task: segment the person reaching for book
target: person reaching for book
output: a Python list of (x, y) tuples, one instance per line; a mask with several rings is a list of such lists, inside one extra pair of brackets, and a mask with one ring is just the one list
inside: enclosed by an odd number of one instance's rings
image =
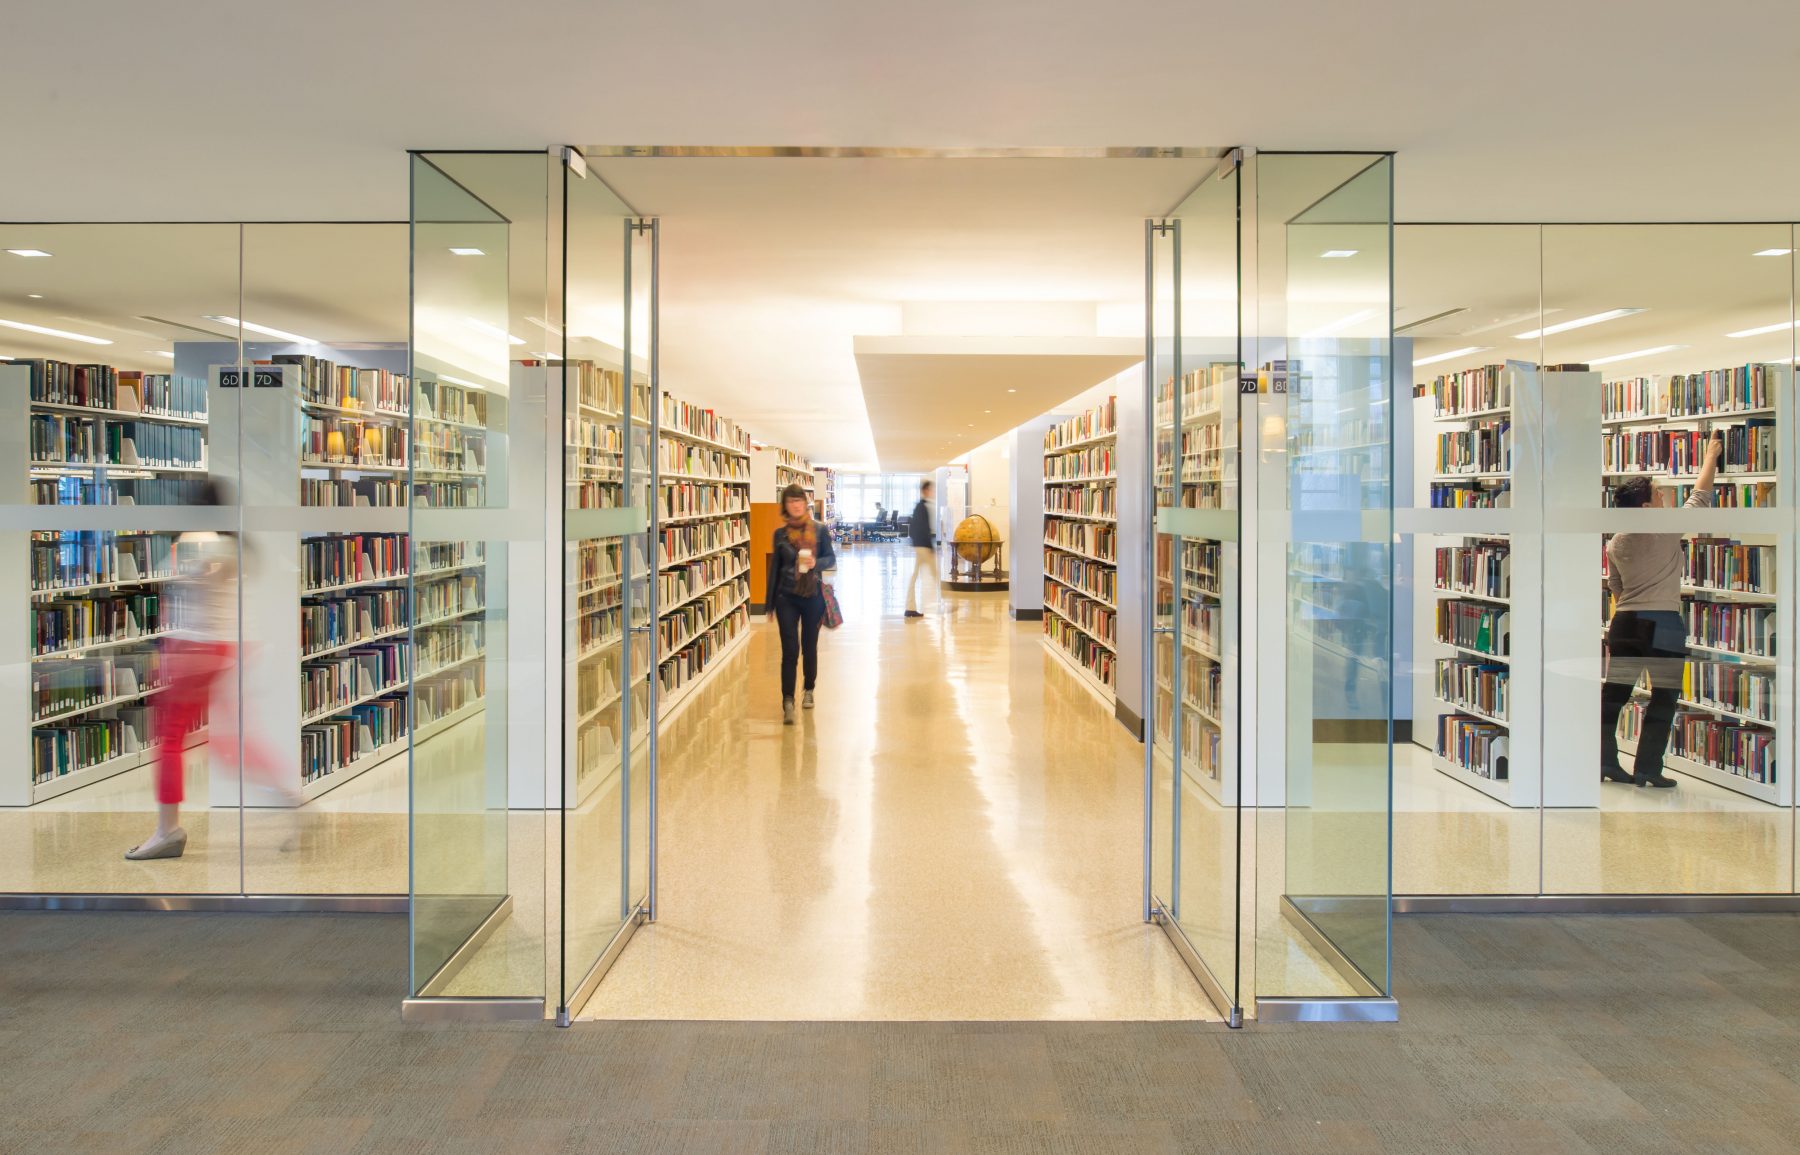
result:
[[(1608, 658), (1601, 702), (1601, 776), (1604, 781), (1671, 789), (1677, 782), (1661, 772), (1687, 660), (1687, 626), (1682, 612), (1681, 589), (1685, 562), (1681, 533), (1619, 533), (1606, 542), (1607, 586), (1615, 603), (1606, 636)], [(1639, 678), (1647, 675), (1650, 685), (1632, 773), (1626, 773), (1618, 764), (1617, 724)], [(1716, 431), (1706, 442), (1704, 458), (1686, 507), (1711, 507), (1715, 474), (1724, 450), (1723, 436)], [(1653, 503), (1654, 485), (1649, 477), (1633, 477), (1614, 492), (1615, 506), (1640, 509)]]

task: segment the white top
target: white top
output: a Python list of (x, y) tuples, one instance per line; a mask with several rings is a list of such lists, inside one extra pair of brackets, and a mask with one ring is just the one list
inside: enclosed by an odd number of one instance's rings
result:
[[(1607, 584), (1615, 599), (1614, 611), (1682, 611), (1681, 590), (1684, 561), (1681, 533), (1621, 533), (1613, 536), (1606, 546), (1608, 561)], [(1713, 502), (1712, 490), (1697, 487), (1684, 504), (1688, 507), (1710, 507)]]
[(214, 531), (183, 532), (177, 539), (178, 577), (172, 586), (175, 613), (168, 619), (180, 635), (195, 641), (236, 642), (239, 635), (237, 579), (238, 573), (238, 542)]

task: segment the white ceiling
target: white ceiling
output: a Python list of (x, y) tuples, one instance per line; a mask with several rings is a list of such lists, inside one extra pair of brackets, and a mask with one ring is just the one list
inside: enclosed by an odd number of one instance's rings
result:
[(604, 0), (533, 0), (501, 10), (481, 0), (441, 0), (429, 6), (321, 0), (303, 5), (246, 5), (237, 0), (0, 5), (0, 42), (8, 46), (0, 146), (10, 176), (0, 194), (0, 219), (400, 219), (406, 211), (405, 148), (541, 147), (556, 143), (963, 145), (1253, 145), (1264, 148), (1399, 150), (1401, 219), (1782, 219), (1796, 212), (1800, 151), (1792, 148), (1800, 7), (1789, 0), (1639, 0), (1629, 5), (1542, 0), (1457, 4), (1125, 0), (919, 0), (903, 5), (798, 0), (774, 6), (715, 0), (660, 5)]

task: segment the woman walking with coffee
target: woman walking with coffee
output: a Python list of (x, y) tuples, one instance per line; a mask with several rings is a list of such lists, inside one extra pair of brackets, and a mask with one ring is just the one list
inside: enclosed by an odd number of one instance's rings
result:
[(766, 601), (770, 616), (778, 622), (781, 637), (783, 724), (794, 724), (797, 667), (804, 656), (803, 708), (813, 708), (818, 665), (818, 636), (827, 609), (820, 575), (836, 568), (836, 560), (829, 529), (813, 519), (807, 493), (799, 485), (788, 485), (782, 492), (781, 508), (785, 524), (773, 532), (773, 562), (770, 567)]

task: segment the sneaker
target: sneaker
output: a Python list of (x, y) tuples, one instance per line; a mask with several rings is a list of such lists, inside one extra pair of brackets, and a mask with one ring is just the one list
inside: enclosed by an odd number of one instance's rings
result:
[(794, 698), (784, 698), (783, 703), (783, 721), (785, 725), (794, 725), (796, 715)]
[(905, 611), (905, 618), (921, 618), (924, 616), (920, 611), (909, 609)]
[(1625, 784), (1636, 784), (1635, 776), (1620, 769), (1615, 765), (1603, 765), (1601, 771), (1601, 777), (1603, 781), (1607, 781)]
[(1634, 781), (1640, 788), (1645, 786), (1663, 789), (1673, 788), (1678, 785), (1675, 779), (1659, 773), (1648, 776), (1635, 776)]
[(162, 836), (153, 835), (143, 843), (125, 853), (124, 858), (134, 861), (173, 858), (182, 857), (188, 837), (183, 828), (178, 827)]
[(809, 690), (804, 692), (801, 702), (802, 709), (810, 709), (814, 708), (814, 693)]

